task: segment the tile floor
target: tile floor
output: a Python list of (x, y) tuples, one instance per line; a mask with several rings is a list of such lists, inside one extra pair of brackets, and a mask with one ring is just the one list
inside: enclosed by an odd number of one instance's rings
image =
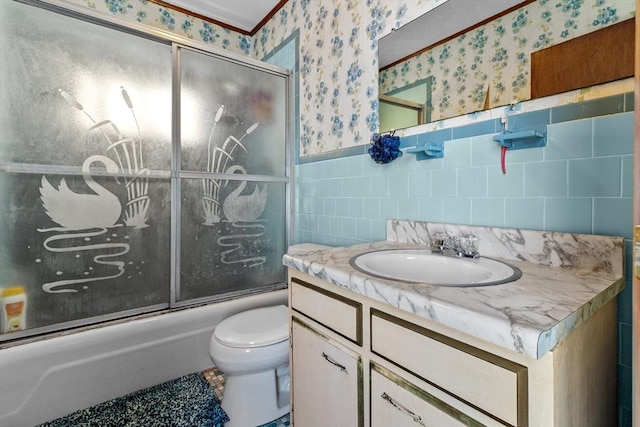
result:
[[(208, 370), (202, 372), (206, 380), (214, 387), (215, 394), (221, 402), (224, 390), (225, 376), (214, 367)], [(270, 422), (259, 427), (290, 427), (290, 417), (288, 413), (286, 415), (276, 420)]]

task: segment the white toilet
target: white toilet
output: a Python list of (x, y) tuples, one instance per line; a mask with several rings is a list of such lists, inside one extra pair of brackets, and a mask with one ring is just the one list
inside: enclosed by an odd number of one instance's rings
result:
[(218, 323), (210, 340), (209, 349), (210, 356), (215, 366), (227, 376), (221, 406), (229, 416), (230, 422), (226, 423), (225, 427), (254, 427), (273, 421), (289, 412), (289, 341), (288, 308), (283, 305), (248, 310), (234, 315)]

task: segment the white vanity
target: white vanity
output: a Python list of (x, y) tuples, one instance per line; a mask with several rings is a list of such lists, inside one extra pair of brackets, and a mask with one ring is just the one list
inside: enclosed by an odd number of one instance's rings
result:
[[(283, 259), (289, 270), (291, 333), (292, 422), (296, 427), (333, 426), (340, 427), (465, 426), (616, 426), (616, 296), (623, 287), (623, 238), (392, 220), (387, 224), (387, 241), (339, 248), (297, 245)], [(402, 248), (424, 249), (432, 247), (431, 236), (444, 231), (455, 236), (478, 236), (481, 255), (503, 261), (521, 271), (522, 277), (509, 283), (488, 286), (456, 287), (396, 281), (367, 275), (351, 266), (350, 260), (360, 253)]]

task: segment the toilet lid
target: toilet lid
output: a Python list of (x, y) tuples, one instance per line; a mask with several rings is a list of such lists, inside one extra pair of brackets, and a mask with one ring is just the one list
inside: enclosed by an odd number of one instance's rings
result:
[(259, 347), (273, 344), (284, 341), (289, 338), (288, 321), (288, 311), (287, 307), (283, 305), (254, 309), (239, 313), (224, 320), (217, 325), (214, 332), (215, 339), (222, 344), (232, 347)]

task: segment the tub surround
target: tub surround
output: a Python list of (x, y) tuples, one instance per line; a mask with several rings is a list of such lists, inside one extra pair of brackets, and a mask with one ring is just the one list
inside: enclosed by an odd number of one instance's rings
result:
[[(387, 220), (387, 241), (343, 247), (293, 246), (282, 260), (286, 266), (365, 296), (532, 358), (541, 358), (600, 308), (615, 298), (624, 286), (623, 253), (624, 239), (620, 237), (574, 234), (399, 220)], [(502, 260), (521, 269), (523, 277), (515, 282), (494, 286), (457, 288), (396, 282), (373, 277), (355, 270), (348, 262), (352, 257), (361, 253), (377, 250), (431, 246), (431, 235), (443, 231), (457, 236), (474, 234), (480, 240), (480, 255)]]
[(287, 295), (284, 289), (138, 319), (132, 319), (111, 325), (21, 344), (0, 350), (0, 426), (33, 426), (163, 382), (212, 367), (207, 345), (218, 322), (236, 313), (259, 307), (286, 304)]

